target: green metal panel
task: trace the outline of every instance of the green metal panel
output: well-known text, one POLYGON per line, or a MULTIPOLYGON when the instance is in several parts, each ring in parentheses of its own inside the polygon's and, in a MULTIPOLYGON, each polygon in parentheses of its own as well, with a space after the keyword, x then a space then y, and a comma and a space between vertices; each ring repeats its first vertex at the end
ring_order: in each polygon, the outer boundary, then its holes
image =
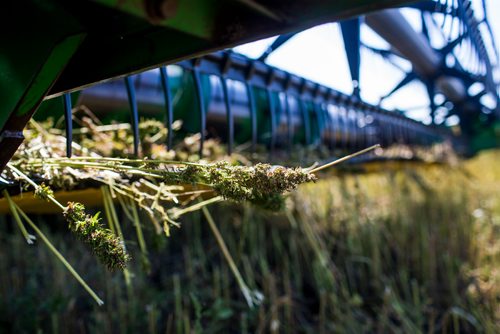
POLYGON ((37 74, 32 81, 28 89, 18 103, 16 110, 16 116, 22 116, 34 110, 53 84, 64 67, 80 45, 85 35, 83 34, 76 35, 65 38, 59 43, 53 47, 46 61, 41 67, 37 74))
POLYGON ((4 127, 10 115, 14 113, 18 116, 25 114, 34 108, 48 92, 52 86, 71 56, 75 53, 84 36, 78 23, 71 18, 63 9, 51 2, 35 1, 18 1, 4 5, 0 14, 0 26, 4 32, 1 37, 2 51, 0 55, 0 129, 4 127))
POLYGON ((266 10, 258 9, 253 5, 263 3, 249 0, 242 1, 228 0, 124 0, 97 0, 95 1, 73 1, 64 4, 65 8, 85 26, 88 36, 82 47, 67 68, 52 90, 50 95, 54 96, 70 90, 74 90, 100 81, 158 67, 163 64, 172 63, 188 58, 286 32, 301 30, 321 23, 330 22, 384 8, 397 6, 412 2, 411 0, 359 0, 355 1, 293 0, 277 0, 261 6, 266 10))
POLYGON ((177 30, 202 39, 211 39, 216 25, 217 13, 220 9, 218 8, 219 4, 223 5, 223 1, 211 0, 167 1, 148 1, 126 0, 97 0, 97 2, 116 10, 131 14, 154 24, 177 30))

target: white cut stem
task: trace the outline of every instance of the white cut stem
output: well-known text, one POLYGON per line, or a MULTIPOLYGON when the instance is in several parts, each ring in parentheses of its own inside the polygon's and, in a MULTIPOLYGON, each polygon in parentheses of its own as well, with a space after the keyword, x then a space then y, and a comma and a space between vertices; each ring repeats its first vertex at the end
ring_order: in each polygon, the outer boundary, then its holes
POLYGON ((315 173, 322 170, 338 164, 353 158, 357 156, 361 155, 373 150, 381 147, 379 143, 370 147, 366 148, 362 150, 346 156, 323 165, 313 169, 308 172, 311 173, 315 173))
POLYGON ((213 218, 206 206, 203 206, 202 209, 204 215, 207 220, 217 242, 232 272, 249 307, 252 308, 254 305, 250 290, 243 279, 233 259, 213 218))

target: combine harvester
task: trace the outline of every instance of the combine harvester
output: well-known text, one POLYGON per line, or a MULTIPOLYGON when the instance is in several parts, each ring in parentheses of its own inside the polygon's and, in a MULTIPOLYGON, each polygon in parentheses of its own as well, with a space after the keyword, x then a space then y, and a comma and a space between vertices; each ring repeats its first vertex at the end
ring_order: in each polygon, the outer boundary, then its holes
MULTIPOLYGON (((180 216, 201 209, 249 307, 262 303, 262 294, 247 287, 206 205, 222 201, 246 202, 275 212, 286 208, 285 195, 300 184, 317 180, 317 171, 379 145, 405 154, 381 156, 390 160, 416 158, 407 151, 430 151, 441 144, 466 157, 486 148, 499 146, 500 113, 498 71, 499 58, 483 2, 482 16, 475 14, 470 0, 359 0, 355 1, 291 0, 98 0, 90 1, 24 0, 7 2, 0 13, 3 34, 0 46, 0 213, 10 212, 27 243, 34 243, 24 224, 30 227, 100 306, 103 302, 48 240, 27 213, 61 215, 70 230, 109 270, 122 270, 129 289, 132 276, 126 266, 130 259, 115 204, 135 229, 144 269, 151 267, 141 227, 149 218, 151 231, 169 236, 171 227, 179 227, 180 216), (340 23, 352 84, 352 94, 346 94, 266 64, 267 57, 296 34, 322 23, 340 23), (429 99, 429 125, 407 117, 405 111, 389 110, 362 100, 360 89, 361 48, 366 48, 392 62, 397 58, 411 64, 411 70, 382 100, 412 82, 419 81, 426 87, 429 99), (83 123, 73 114, 85 106, 110 129, 126 130, 131 135, 120 137, 117 131, 85 147, 72 138, 94 131, 93 124, 83 123), (155 138, 166 133, 161 155, 145 154, 141 130, 140 117, 156 118, 155 138), (263 55, 255 59, 236 53, 229 48, 279 34, 263 55), (361 43, 361 26, 365 24, 389 44, 386 50, 361 43), (313 152, 313 159, 338 159, 320 166, 290 168, 258 162, 307 165, 301 158, 313 152), (176 156, 176 144, 196 136, 194 159, 176 156), (420 14, 421 28, 418 32, 403 15, 401 7, 411 8, 420 14), (100 223, 99 213, 90 215, 84 205, 103 208, 109 228, 100 223), (122 138, 123 146, 105 155, 98 149, 122 138), (207 157, 208 140, 219 149, 224 145, 223 154, 207 157), (49 126, 48 117, 62 120, 64 114, 64 130, 49 126), (451 116, 459 121, 452 129, 445 124, 451 116), (31 188, 35 196, 17 196, 31 188), (30 121, 25 140, 23 130, 30 121), (115 121, 128 123, 117 128, 115 121)), ((336 275, 314 245, 330 287, 336 275)), ((295 231, 313 244, 319 240, 312 229, 295 231)), ((380 160, 381 155, 372 153, 350 160, 357 163, 380 160)), ((286 216, 292 226, 293 212, 286 216)))
POLYGON ((200 156, 207 136, 216 136, 227 143, 227 152, 231 153, 237 144, 248 143, 251 149, 262 143, 272 152, 292 148, 296 143, 310 148, 324 145, 336 156, 379 143, 386 147, 395 144, 427 147, 443 141, 451 141, 459 154, 470 155, 482 148, 498 146, 499 89, 493 75, 498 56, 484 7, 483 17, 476 17, 469 0, 443 1, 369 0, 350 2, 322 1, 241 1, 147 0, 112 1, 108 0, 62 2, 54 0, 42 2, 25 0, 7 4, 1 14, 5 33, 2 42, 0 89, 0 170, 4 167, 23 140, 22 130, 37 110, 40 118, 63 111, 66 118, 67 155, 71 157, 72 123, 72 106, 82 104, 97 112, 105 112, 118 120, 129 114, 134 140, 134 153, 139 156, 139 115, 153 116, 165 121, 168 132, 167 147, 173 147, 173 121, 182 120, 183 133, 201 133, 200 156), (353 95, 345 94, 266 64, 267 57, 295 34, 305 29, 327 22, 340 22, 353 85, 353 95), (360 50, 364 46, 390 60, 396 56, 412 63, 412 69, 386 97, 415 80, 423 82, 429 95, 431 124, 426 125, 406 117, 404 111, 387 110, 362 101, 359 90, 360 50), (230 51, 215 51, 281 34, 259 59, 252 59, 230 51), (361 24, 367 25, 391 45, 386 51, 363 45, 360 39, 361 24), (420 11, 422 31, 416 31, 399 11, 402 6, 420 11), (452 114, 459 117, 459 131, 452 132, 443 123, 452 114), (447 41, 443 48, 434 48, 437 31, 447 41), (441 124, 435 124, 439 113, 441 124))

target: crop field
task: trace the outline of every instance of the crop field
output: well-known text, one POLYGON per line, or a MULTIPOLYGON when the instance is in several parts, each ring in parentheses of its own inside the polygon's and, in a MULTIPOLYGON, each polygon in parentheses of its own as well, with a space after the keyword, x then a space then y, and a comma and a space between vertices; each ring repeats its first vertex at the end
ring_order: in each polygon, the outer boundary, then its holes
MULTIPOLYGON (((380 170, 354 174, 338 169, 319 174, 317 182, 305 184, 287 194, 283 209, 270 211, 248 203, 218 202, 178 217, 179 227, 170 227, 170 237, 155 232, 155 227, 136 206, 123 206, 112 199, 104 204, 107 212, 111 211, 131 259, 125 271, 109 271, 89 254, 88 248, 67 232, 65 220, 61 214, 29 214, 34 223, 104 302, 103 307, 98 305, 38 236, 34 245, 28 245, 11 214, 3 215, 0 222, 0 332, 95 333, 99 332, 188 333, 286 333, 291 332, 332 333, 497 333, 500 329, 500 165, 500 152, 491 149, 469 160, 456 162, 451 165, 430 165, 418 166, 408 163, 394 171, 380 170)), ((26 224, 27 233, 36 233, 26 224)))
POLYGON ((179 334, 257 333, 364 334, 500 334, 500 13, 500 0, 119 0, 25 0, 7 2, 0 12, 2 31, 0 58, 0 333, 98 334, 102 333, 179 334))

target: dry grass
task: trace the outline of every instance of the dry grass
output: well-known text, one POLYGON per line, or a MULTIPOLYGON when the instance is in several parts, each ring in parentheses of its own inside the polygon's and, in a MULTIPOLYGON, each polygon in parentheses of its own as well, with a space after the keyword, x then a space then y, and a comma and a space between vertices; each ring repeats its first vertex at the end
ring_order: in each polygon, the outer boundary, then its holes
POLYGON ((60 219, 44 216, 34 217, 35 222, 105 301, 105 306, 99 309, 45 248, 27 245, 9 217, 2 218, 0 232, 0 331, 97 332, 109 331, 134 332, 138 331, 179 333, 200 332, 356 332, 494 333, 499 331, 500 201, 497 190, 500 186, 499 151, 490 151, 456 167, 434 167, 361 175, 340 175, 303 186, 289 200, 287 212, 270 213, 245 205, 218 204, 210 207, 211 213, 248 289, 265 297, 259 307, 249 309, 205 219, 199 212, 185 214, 180 221, 183 228, 173 230, 171 239, 156 235, 142 212, 129 205, 116 205, 116 211, 128 250, 137 260, 146 255, 147 261, 134 261, 128 276, 108 273, 59 227, 60 219))

